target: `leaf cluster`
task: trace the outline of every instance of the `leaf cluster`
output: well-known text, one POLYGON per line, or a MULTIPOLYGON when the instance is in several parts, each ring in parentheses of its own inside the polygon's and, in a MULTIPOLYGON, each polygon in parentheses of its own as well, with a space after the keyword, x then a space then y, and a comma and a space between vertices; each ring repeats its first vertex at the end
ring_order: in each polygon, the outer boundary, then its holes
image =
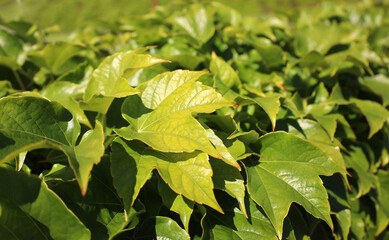
POLYGON ((0 239, 298 239, 387 239, 389 220, 389 167, 389 8, 388 4, 364 2, 346 6, 327 3, 306 12, 258 17, 244 17, 233 9, 216 2, 178 4, 167 8, 159 8, 139 18, 95 25, 66 34, 54 27, 42 29, 31 23, 20 21, 0 21, 0 239))

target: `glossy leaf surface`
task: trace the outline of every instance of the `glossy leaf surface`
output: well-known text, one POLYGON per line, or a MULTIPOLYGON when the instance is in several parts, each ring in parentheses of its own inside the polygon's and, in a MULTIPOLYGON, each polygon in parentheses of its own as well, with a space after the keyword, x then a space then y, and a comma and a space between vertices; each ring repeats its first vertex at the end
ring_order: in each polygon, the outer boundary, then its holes
POLYGON ((132 124, 128 127, 116 130, 119 135, 127 139, 138 139, 146 143, 157 150, 169 152, 191 152, 195 150, 201 150, 215 157, 220 157, 220 154, 217 152, 208 139, 205 129, 191 115, 192 112, 203 112, 208 113, 225 106, 230 106, 232 103, 225 99, 212 88, 195 81, 199 77, 204 73, 200 72, 192 72, 179 70, 174 72, 158 75, 147 84, 142 95, 142 102, 136 97, 128 98, 122 108, 124 118, 132 124))
POLYGON ((302 205, 310 214, 326 221, 331 228, 332 226, 332 221, 330 217, 330 209, 327 198, 327 193, 318 175, 330 175, 336 171, 336 166, 326 154, 313 145, 291 134, 280 132, 267 134, 260 139, 261 148, 260 153, 261 158, 259 163, 247 167, 248 179, 248 191, 251 196, 264 210, 274 226, 278 236, 282 236, 282 229, 283 221, 288 212, 291 203, 296 202, 302 205))

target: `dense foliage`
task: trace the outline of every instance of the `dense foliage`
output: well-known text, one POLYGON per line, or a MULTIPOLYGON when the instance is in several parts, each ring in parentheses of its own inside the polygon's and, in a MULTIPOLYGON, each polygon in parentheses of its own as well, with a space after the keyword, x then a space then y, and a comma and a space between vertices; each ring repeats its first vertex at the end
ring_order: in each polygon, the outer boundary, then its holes
POLYGON ((218 3, 199 3, 158 9, 140 18, 108 24, 94 25, 66 35, 55 28, 38 29, 35 25, 22 21, 0 22, 0 239, 289 239, 389 239, 389 167, 389 10, 388 5, 364 2, 347 7, 330 4, 289 16, 242 17, 238 12, 218 3))

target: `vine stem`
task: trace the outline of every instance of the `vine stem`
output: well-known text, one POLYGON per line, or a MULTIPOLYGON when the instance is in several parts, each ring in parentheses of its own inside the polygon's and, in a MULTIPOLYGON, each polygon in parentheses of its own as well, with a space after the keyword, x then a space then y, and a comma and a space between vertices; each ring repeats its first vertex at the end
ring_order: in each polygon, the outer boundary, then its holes
POLYGON ((26 90, 25 86, 22 81, 19 75, 16 70, 12 69, 14 70, 12 70, 15 77, 19 85, 22 90, 26 90))

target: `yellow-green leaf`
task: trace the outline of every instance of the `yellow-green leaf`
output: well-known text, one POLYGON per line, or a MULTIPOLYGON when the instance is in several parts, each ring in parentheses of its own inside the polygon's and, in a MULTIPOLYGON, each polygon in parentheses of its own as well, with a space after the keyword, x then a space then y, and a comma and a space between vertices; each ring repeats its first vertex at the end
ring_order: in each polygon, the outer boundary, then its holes
POLYGON ((155 58, 149 55, 139 54, 133 51, 129 51, 125 52, 119 52, 104 59, 103 61, 93 73, 91 78, 89 81, 85 93, 84 98, 87 102, 95 95, 102 95, 108 97, 123 97, 134 94, 139 93, 139 91, 131 87, 128 82, 127 78, 138 70, 161 62, 165 62, 165 60, 155 58))
POLYGON ((138 139, 146 143, 157 150, 167 152, 192 152, 196 150, 200 150, 220 159, 220 154, 217 152, 208 139, 206 131, 196 119, 192 117, 192 112, 210 113, 221 107, 233 105, 232 103, 224 98, 212 88, 195 81, 195 80, 204 73, 179 70, 161 74, 148 82, 142 95, 142 101, 136 96, 129 97, 123 104, 122 108, 123 116, 126 120, 130 122, 130 126, 115 130, 120 136, 129 139, 138 139))

